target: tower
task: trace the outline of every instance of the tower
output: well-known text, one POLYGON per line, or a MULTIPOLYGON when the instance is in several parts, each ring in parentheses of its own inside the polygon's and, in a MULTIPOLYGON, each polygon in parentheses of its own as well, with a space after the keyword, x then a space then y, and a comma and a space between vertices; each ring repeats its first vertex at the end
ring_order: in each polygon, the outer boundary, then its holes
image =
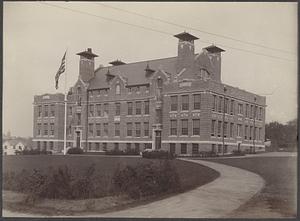
POLYGON ((200 39, 186 32, 183 32, 181 33, 173 36, 179 39, 178 46, 178 50, 177 65, 176 70, 177 68, 177 73, 181 71, 184 68, 188 68, 192 66, 195 54, 194 41, 195 40, 200 39))
POLYGON ((81 78, 85 83, 87 82, 94 77, 94 66, 95 68, 94 59, 96 57, 98 57, 99 56, 93 53, 91 48, 88 48, 87 50, 76 54, 80 56, 79 70, 79 74, 81 78))
POLYGON ((214 73, 214 80, 221 82, 221 52, 222 52, 226 51, 214 45, 212 45, 205 48, 203 49, 207 51, 210 61, 211 59, 212 66, 214 73))

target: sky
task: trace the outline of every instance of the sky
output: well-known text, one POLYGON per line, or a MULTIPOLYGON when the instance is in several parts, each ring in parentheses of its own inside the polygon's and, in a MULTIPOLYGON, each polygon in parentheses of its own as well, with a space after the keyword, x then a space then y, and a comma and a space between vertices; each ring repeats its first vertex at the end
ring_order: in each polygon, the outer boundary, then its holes
POLYGON ((77 53, 90 48, 98 55, 95 62, 97 67, 101 65, 107 66, 110 61, 120 59, 126 63, 177 56, 177 40, 173 35, 186 31, 200 38, 195 43, 195 52, 200 53, 201 49, 213 43, 226 50, 222 55, 222 82, 266 97, 267 108, 266 113, 266 122, 277 121, 281 123, 285 123, 297 117, 297 3, 277 2, 266 3, 208 2, 167 2, 161 3, 136 2, 4 2, 3 9, 3 133, 10 131, 13 136, 32 136, 33 126, 33 96, 48 93, 64 93, 64 81, 60 80, 59 89, 55 91, 54 77, 64 53, 68 48, 67 63, 67 88, 73 86, 78 78, 79 60, 77 53), (143 15, 139 17, 136 13, 143 15))

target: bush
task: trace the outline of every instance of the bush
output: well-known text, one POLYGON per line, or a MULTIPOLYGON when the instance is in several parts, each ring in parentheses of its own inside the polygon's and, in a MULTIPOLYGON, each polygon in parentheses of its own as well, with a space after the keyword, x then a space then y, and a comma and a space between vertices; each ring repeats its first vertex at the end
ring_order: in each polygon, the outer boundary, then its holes
POLYGON ((17 155, 48 155, 53 153, 50 151, 45 150, 33 149, 29 149, 31 150, 24 149, 26 150, 18 151, 17 149, 16 154, 17 155))
POLYGON ((244 156, 245 154, 245 152, 240 150, 233 150, 232 153, 233 156, 244 156))
POLYGON ((161 150, 146 150, 142 152, 142 156, 143 158, 156 159, 171 159, 175 158, 175 154, 171 153, 167 151, 161 150))
POLYGON ((83 154, 83 150, 81 148, 75 147, 77 148, 72 148, 68 149, 67 154, 83 154))
POLYGON ((137 199, 144 197, 168 193, 177 192, 181 190, 179 177, 176 169, 172 166, 168 160, 165 160, 159 164, 161 165, 155 165, 153 162, 148 164, 142 164, 135 166, 137 167, 128 166, 122 170, 116 171, 116 172, 113 178, 113 181, 117 191, 127 194, 130 198, 137 199))
POLYGON ((139 150, 134 149, 130 149, 125 151, 119 150, 114 150, 116 149, 107 151, 106 152, 105 154, 108 155, 139 155, 139 150))

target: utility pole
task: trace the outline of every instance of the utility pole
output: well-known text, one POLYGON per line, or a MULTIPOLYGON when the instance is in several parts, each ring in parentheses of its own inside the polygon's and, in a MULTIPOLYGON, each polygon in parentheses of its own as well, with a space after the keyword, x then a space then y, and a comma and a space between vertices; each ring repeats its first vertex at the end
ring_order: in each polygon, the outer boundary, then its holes
POLYGON ((255 146, 256 132, 255 125, 256 111, 256 95, 254 98, 254 119, 253 134, 253 153, 255 153, 255 146))
POLYGON ((224 98, 223 105, 223 123, 222 138, 223 144, 222 149, 222 153, 224 156, 225 142, 224 137, 224 133, 225 125, 224 127, 225 119, 225 101, 226 97, 225 94, 227 90, 226 86, 224 86, 224 93, 223 100, 224 98))

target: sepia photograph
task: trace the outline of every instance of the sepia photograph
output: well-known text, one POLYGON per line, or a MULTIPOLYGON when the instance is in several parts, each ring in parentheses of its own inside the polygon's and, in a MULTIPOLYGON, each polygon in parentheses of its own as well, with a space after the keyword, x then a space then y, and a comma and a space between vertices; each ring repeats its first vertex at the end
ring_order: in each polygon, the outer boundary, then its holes
POLYGON ((3 1, 3 42, 2 209, 2 217, 47 218, 212 218, 216 219, 227 218, 249 219, 264 218, 297 218, 298 80, 297 64, 298 58, 297 52, 298 2, 126 2, 20 1, 3 1))

